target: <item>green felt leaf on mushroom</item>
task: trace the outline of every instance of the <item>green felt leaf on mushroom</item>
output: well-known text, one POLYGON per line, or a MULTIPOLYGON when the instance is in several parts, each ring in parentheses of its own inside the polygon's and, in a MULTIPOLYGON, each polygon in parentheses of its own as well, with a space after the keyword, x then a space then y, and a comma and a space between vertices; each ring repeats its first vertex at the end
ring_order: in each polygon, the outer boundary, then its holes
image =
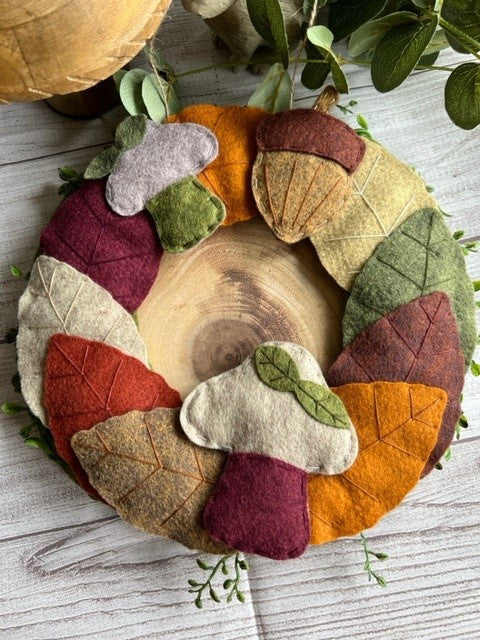
POLYGON ((248 101, 248 106, 261 108, 272 113, 290 108, 292 85, 292 80, 287 70, 279 63, 275 63, 270 68, 262 82, 252 95, 248 101))
POLYGON ((103 150, 92 159, 88 165, 84 173, 84 179, 99 179, 104 177, 112 172, 121 154, 121 150, 117 146, 113 145, 103 150))
POLYGON ((147 118, 142 114, 134 116, 130 116, 124 119, 118 126, 115 132, 115 143, 121 150, 134 148, 142 142, 145 136, 147 128, 147 118))
POLYGON ((340 398, 326 387, 314 382, 301 380, 294 392, 297 399, 308 414, 318 421, 336 428, 344 428, 349 429, 351 425, 347 412, 340 398))
POLYGON ((262 345, 255 350, 255 363, 258 375, 264 383, 271 387, 280 391, 293 392, 300 381, 300 377, 297 366, 289 354, 283 349, 274 345, 262 345))

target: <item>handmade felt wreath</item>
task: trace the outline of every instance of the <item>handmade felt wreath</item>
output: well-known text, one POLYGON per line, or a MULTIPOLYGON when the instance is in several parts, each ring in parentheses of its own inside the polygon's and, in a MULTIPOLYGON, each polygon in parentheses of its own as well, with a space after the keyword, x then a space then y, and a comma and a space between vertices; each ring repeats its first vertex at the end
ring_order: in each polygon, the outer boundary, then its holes
POLYGON ((91 160, 80 188, 63 202, 41 234, 39 254, 19 305, 18 362, 22 392, 32 412, 49 428, 55 449, 87 492, 113 506, 125 521, 145 531, 174 539, 191 548, 222 554, 232 549, 282 559, 299 556, 307 547, 363 531, 393 509, 442 456, 451 442, 460 413, 460 395, 476 341, 473 287, 467 275, 461 249, 444 223, 443 214, 418 174, 377 143, 360 137, 347 125, 327 113, 321 100, 314 109, 298 109, 272 114, 250 107, 190 106, 160 125, 141 116, 128 117, 117 128, 114 144, 91 160), (208 302, 214 297, 221 310, 213 314, 208 302))

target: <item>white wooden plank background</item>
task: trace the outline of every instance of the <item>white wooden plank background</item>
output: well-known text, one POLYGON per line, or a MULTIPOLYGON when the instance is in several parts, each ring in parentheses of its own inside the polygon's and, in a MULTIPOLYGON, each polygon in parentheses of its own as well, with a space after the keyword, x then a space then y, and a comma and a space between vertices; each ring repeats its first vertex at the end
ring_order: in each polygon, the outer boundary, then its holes
MULTIPOLYGON (((23 446, 18 431, 22 419, 0 417, 0 640, 51 640, 70 639, 119 640, 158 639, 187 640, 200 639, 331 640, 347 638, 354 640, 477 640, 480 636, 480 398, 480 384, 470 376, 466 388, 464 406, 471 422, 467 433, 453 448, 453 459, 423 481, 398 508, 369 533, 371 545, 391 555, 379 568, 390 584, 385 590, 366 582, 358 539, 348 539, 308 551, 300 560, 279 563, 252 557, 246 604, 208 605, 196 611, 186 590, 186 579, 195 575, 195 555, 173 543, 138 533, 119 521, 108 507, 91 501, 39 452, 23 446)), ((0 108, 0 335, 15 324, 16 304, 24 284, 8 274, 11 263, 29 269, 41 229, 59 202, 56 168, 67 164, 80 168, 108 140, 122 113, 119 109, 94 121, 73 121, 53 113, 42 103, 6 105, 0 108)), ((348 68, 352 94, 377 139, 409 163, 413 163, 435 189, 440 205, 454 216, 448 220, 454 229, 464 229, 468 238, 480 237, 479 131, 464 132, 453 126, 443 110, 442 91, 446 76, 440 72, 424 73, 389 95, 376 94, 365 69, 348 68)), ((209 32, 200 20, 186 13, 177 0, 159 34, 163 50, 178 72, 224 59, 224 53, 214 50, 209 32)), ((181 79, 184 102, 245 103, 259 79, 245 72, 218 70, 181 79)), ((16 367, 13 345, 0 344, 0 400, 16 400, 8 382, 16 367)), ((480 278, 480 256, 476 254, 468 261, 472 277, 480 278)), ((299 88, 296 103, 307 106, 313 98, 299 88)), ((455 64, 460 56, 445 54, 440 60, 455 64)))

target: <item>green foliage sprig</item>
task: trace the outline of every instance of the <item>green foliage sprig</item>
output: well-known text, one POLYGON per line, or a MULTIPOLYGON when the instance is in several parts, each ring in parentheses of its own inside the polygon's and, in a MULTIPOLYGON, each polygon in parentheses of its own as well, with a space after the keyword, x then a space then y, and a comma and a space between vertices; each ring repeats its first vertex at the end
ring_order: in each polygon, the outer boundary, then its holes
POLYGON ((220 571, 225 578, 222 585, 224 591, 226 595, 226 602, 231 603, 234 597, 242 604, 245 600, 244 594, 240 589, 242 571, 248 571, 249 566, 246 560, 238 553, 223 556, 212 566, 201 559, 197 559, 197 566, 202 570, 208 573, 204 582, 189 578, 188 583, 190 587, 189 593, 196 594, 194 602, 195 606, 200 609, 204 607, 202 598, 206 593, 215 603, 221 603, 221 598, 213 583, 214 578, 220 571), (233 558, 233 568, 228 567, 228 562, 233 558))
POLYGON ((369 582, 373 580, 381 587, 386 587, 387 583, 384 577, 374 570, 372 564, 372 556, 379 560, 383 561, 389 557, 386 553, 373 551, 368 546, 368 541, 365 535, 362 532, 360 535, 361 545, 364 553, 365 559, 363 567, 367 574, 369 582))

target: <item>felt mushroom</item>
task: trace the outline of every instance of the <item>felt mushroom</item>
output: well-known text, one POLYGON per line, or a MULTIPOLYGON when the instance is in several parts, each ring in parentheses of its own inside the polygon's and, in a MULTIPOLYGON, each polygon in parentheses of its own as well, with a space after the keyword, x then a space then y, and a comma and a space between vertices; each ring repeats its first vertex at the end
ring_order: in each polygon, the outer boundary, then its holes
POLYGON ((358 446, 356 433, 340 398, 327 387, 318 363, 306 349, 293 343, 274 342, 261 344, 252 355, 239 366, 199 385, 185 400, 180 415, 181 424, 187 436, 197 445, 231 452, 226 467, 204 512, 204 523, 212 538, 247 553, 255 553, 277 559, 285 559, 301 555, 308 544, 310 531, 307 502, 307 484, 308 472, 331 475, 341 473, 353 463, 357 454, 358 446))
POLYGON ((86 179, 99 178, 109 174, 105 192, 106 198, 113 211, 122 216, 132 216, 145 209, 152 215, 160 241, 164 249, 171 252, 185 251, 212 233, 225 217, 225 208, 222 202, 197 180, 195 176, 217 157, 219 145, 214 134, 206 126, 190 123, 163 124, 151 121, 141 115, 126 118, 117 128, 114 145, 103 151, 90 162, 85 173, 86 179))
POLYGON ((252 175, 252 188, 258 208, 275 235, 287 243, 293 243, 315 233, 332 218, 340 213, 346 204, 352 192, 351 175, 362 160, 365 150, 365 143, 348 125, 325 112, 332 102, 319 100, 314 109, 295 109, 281 112, 268 116, 258 124, 256 137, 258 152, 252 175))

